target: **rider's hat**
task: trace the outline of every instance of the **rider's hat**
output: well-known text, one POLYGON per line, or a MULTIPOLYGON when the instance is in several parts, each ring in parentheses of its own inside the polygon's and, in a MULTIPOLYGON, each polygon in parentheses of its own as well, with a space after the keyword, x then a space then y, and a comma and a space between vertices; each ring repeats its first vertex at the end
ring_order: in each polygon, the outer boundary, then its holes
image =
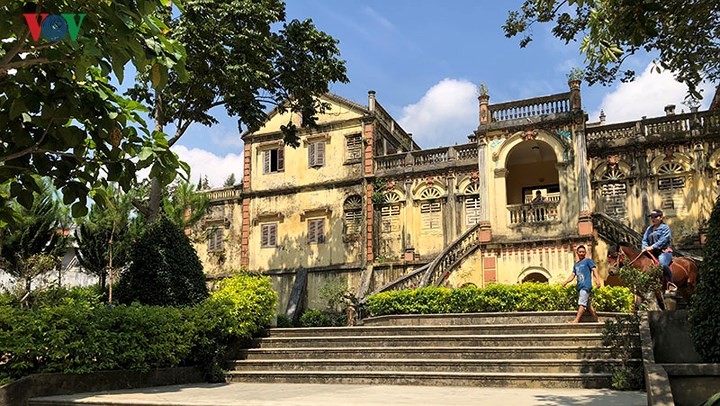
POLYGON ((650 212, 647 217, 656 217, 663 216, 663 212, 661 210, 657 209, 655 209, 650 212))

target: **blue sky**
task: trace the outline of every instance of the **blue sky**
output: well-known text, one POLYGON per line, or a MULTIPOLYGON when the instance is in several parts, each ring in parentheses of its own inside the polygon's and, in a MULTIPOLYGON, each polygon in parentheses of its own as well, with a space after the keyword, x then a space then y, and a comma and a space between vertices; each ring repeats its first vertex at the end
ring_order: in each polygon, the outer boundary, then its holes
MULTIPOLYGON (((375 90, 379 101, 415 138, 422 148, 467 142, 467 137, 477 126, 477 85, 483 83, 488 87, 491 103, 534 97, 568 91, 566 75, 573 66, 584 66, 577 44, 566 45, 551 35, 551 24, 533 26, 534 41, 521 50, 518 38, 505 38, 502 28, 509 9, 516 9, 523 3, 519 0, 497 1, 446 1, 374 0, 356 1, 290 0, 287 5, 287 20, 311 18, 318 28, 338 39, 342 59, 346 60, 350 84, 331 84, 331 92, 365 105, 368 90, 375 90)), ((600 110, 605 111, 609 123, 663 115, 663 106, 676 103, 678 112, 688 108, 682 104, 686 88, 673 80, 670 73, 650 73, 652 56, 643 55, 626 60, 626 66, 636 70, 639 79, 629 84, 617 83, 610 87, 582 85, 583 106, 592 121, 596 121, 600 110)), ((235 119, 229 118, 220 107, 212 111, 221 123, 210 128, 194 124, 173 149, 192 167, 192 180, 206 174, 212 186, 219 186, 230 173, 241 179, 242 146, 235 119)), ((706 85, 704 108, 710 103, 712 85, 706 85)))

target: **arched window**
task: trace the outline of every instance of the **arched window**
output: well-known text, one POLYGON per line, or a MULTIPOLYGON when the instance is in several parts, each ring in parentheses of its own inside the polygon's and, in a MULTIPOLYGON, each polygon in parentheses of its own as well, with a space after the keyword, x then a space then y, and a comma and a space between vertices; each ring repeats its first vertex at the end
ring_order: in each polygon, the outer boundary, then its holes
POLYGON ((349 238, 354 238, 359 237, 362 224, 362 198, 358 195, 352 195, 347 198, 343 205, 344 216, 343 214, 344 222, 345 236, 349 238))
POLYGON ((465 188, 464 193, 465 197, 464 200, 465 222, 466 226, 477 224, 481 219, 481 211, 479 195, 479 187, 477 183, 471 183, 465 188))
POLYGON ((395 192, 386 192, 384 195, 384 204, 381 208, 381 232, 386 233, 395 233, 400 231, 400 196, 395 192))
POLYGON ((436 233, 441 231, 442 224, 441 205, 440 197, 443 195, 436 187, 429 187, 423 190, 422 190, 419 196, 421 217, 421 227, 423 232, 428 233, 436 233))
POLYGON ((603 202, 604 212, 609 216, 616 219, 621 219, 625 217, 627 212, 627 184, 625 180, 625 175, 617 166, 607 170, 601 177, 601 181, 604 181, 600 188, 602 198, 603 202))
POLYGON ((682 164, 675 162, 667 162, 659 166, 657 170, 657 184, 658 190, 661 200, 661 208, 665 210, 670 210, 670 213, 676 215, 683 210, 685 205, 684 198, 684 190, 687 177, 683 175, 685 169, 682 164))

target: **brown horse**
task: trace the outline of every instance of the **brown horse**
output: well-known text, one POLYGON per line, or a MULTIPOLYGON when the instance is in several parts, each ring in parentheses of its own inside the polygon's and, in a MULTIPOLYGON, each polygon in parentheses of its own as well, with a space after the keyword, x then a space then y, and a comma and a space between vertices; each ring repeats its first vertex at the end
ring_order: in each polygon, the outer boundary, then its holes
MULTIPOLYGON (((631 247, 623 245, 617 245, 613 251, 608 254, 609 264, 609 274, 614 276, 622 266, 628 265, 640 270, 646 271, 653 267, 658 265, 657 259, 648 252, 637 251, 631 247)), ((689 303, 697 282, 698 271, 698 267, 696 263, 693 259, 685 257, 674 257, 670 266, 673 276, 673 280, 683 298, 689 303)), ((658 302, 662 303, 660 292, 657 292, 658 302)), ((663 281, 663 289, 666 288, 667 281, 663 281)))

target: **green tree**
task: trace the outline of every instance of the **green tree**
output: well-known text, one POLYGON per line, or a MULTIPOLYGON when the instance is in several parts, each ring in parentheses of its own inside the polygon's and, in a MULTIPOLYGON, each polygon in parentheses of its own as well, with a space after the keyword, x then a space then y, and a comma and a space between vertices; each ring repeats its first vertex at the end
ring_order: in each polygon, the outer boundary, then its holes
POLYGON ((519 46, 524 47, 532 41, 531 26, 536 23, 554 23, 552 34, 566 43, 580 40, 581 50, 586 56, 585 79, 591 84, 598 82, 604 84, 610 83, 619 77, 624 81, 634 79, 634 70, 621 70, 624 61, 641 50, 658 54, 656 70, 671 70, 677 80, 687 85, 689 97, 698 99, 702 97, 697 89, 703 79, 715 83, 720 77, 720 1, 652 0, 525 0, 519 11, 511 11, 503 28, 507 37, 524 34, 519 46))
POLYGON ((28 210, 32 205, 33 193, 41 192, 32 178, 37 175, 49 177, 61 192, 65 203, 72 204, 72 213, 76 218, 87 214, 87 198, 89 194, 97 201, 102 201, 104 194, 95 192, 109 181, 116 181, 127 191, 135 182, 137 170, 151 167, 151 174, 168 183, 173 179, 179 163, 176 155, 169 151, 166 138, 161 134, 150 132, 138 112, 144 110, 141 104, 118 95, 109 81, 111 74, 123 81, 125 64, 131 63, 139 70, 151 69, 152 84, 159 88, 163 74, 170 67, 181 79, 186 76, 183 68, 185 52, 179 41, 165 37, 168 27, 154 15, 155 9, 170 0, 116 0, 112 1, 62 0, 34 4, 19 0, 7 0, 0 3, 0 14, 4 17, 0 27, 0 137, 0 185, 8 185, 7 196, 0 196, 0 228, 13 221, 11 209, 17 207, 6 202, 15 199, 28 210), (75 17, 80 27, 76 38, 69 37, 56 42, 34 37, 23 13, 42 14, 83 13, 82 21, 75 17))
POLYGON ((89 218, 81 223, 76 230, 75 235, 78 261, 84 270, 99 277, 101 287, 106 287, 106 279, 109 272, 111 278, 110 285, 114 275, 113 270, 123 268, 127 263, 129 250, 133 240, 135 227, 130 225, 138 219, 132 214, 132 193, 127 194, 110 184, 104 190, 108 197, 108 201, 104 206, 94 205, 91 209, 89 218))
MULTIPOLYGON (((218 122, 209 114, 212 107, 223 106, 230 116, 237 117, 239 126, 254 131, 268 119, 269 107, 275 107, 279 113, 290 111, 301 115, 303 126, 313 126, 316 122, 316 113, 327 106, 316 97, 329 91, 328 82, 347 82, 345 63, 338 59, 337 40, 316 28, 311 20, 286 22, 285 5, 281 0, 254 1, 250 0, 207 0, 187 3, 183 13, 170 24, 172 38, 185 45, 187 52, 186 68, 192 80, 183 82, 171 72, 166 86, 159 92, 150 90, 148 69, 140 71, 139 84, 128 93, 135 99, 151 106, 156 130, 173 123, 176 132, 166 140, 171 148, 194 122, 209 126, 218 122)), ((159 212, 161 191, 160 182, 153 182, 149 205, 139 206, 152 222, 159 212)), ((297 126, 290 121, 282 127, 287 145, 298 146, 297 126)))
POLYGON ((720 262, 720 196, 716 202, 707 225, 707 242, 703 249, 703 261, 700 267, 698 284, 691 305, 689 319, 691 326, 691 332, 696 350, 705 362, 720 362, 720 326, 717 315, 717 310, 720 306, 720 262))
POLYGON ((227 187, 234 186, 236 182, 235 176, 234 173, 231 173, 226 179, 224 182, 223 186, 227 187))
POLYGON ((134 244, 131 255, 131 265, 121 273, 118 297, 121 302, 126 303, 137 301, 145 305, 180 306, 197 304, 206 298, 208 294, 201 263, 190 241, 183 231, 163 215, 157 221, 147 227, 145 232, 134 244))
POLYGON ((209 205, 208 194, 196 191, 195 186, 188 181, 181 181, 171 187, 168 195, 163 198, 163 210, 167 217, 175 224, 182 229, 194 226, 200 220, 204 217, 207 212, 209 205))
POLYGON ((64 254, 66 239, 63 232, 59 203, 54 195, 54 191, 50 182, 41 180, 38 187, 42 192, 33 197, 33 202, 29 210, 20 206, 13 202, 10 208, 16 215, 15 221, 1 231, 2 235, 0 253, 2 260, 2 266, 10 275, 23 281, 26 294, 30 292, 33 279, 56 268, 59 264, 59 259, 64 254))

